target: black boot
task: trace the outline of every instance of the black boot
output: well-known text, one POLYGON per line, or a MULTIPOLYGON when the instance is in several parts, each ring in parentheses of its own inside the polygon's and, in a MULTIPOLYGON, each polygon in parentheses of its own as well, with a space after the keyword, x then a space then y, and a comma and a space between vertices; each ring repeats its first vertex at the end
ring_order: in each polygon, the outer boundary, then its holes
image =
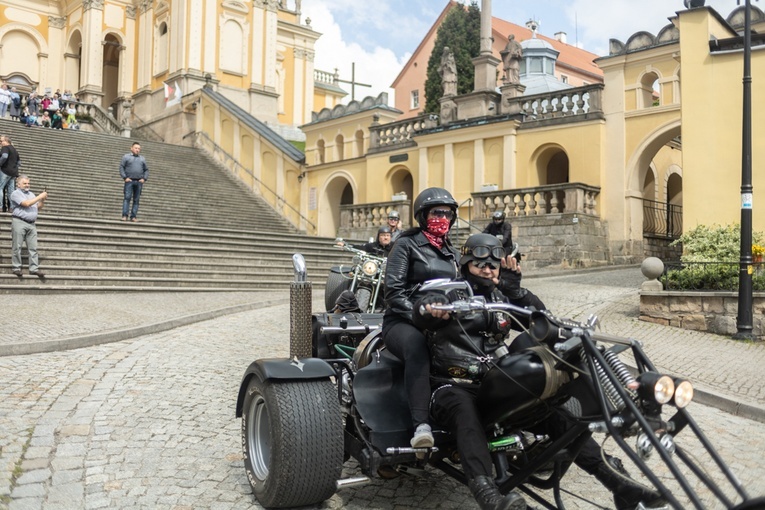
POLYGON ((477 502, 482 510, 526 510, 527 507, 525 501, 521 495, 513 491, 503 496, 490 476, 477 476, 469 481, 468 485, 477 502))
POLYGON ((634 510, 641 502, 649 508, 666 505, 666 500, 656 491, 632 481, 620 459, 606 455, 607 462, 601 462, 594 475, 601 483, 613 493, 614 503, 617 510, 634 510))

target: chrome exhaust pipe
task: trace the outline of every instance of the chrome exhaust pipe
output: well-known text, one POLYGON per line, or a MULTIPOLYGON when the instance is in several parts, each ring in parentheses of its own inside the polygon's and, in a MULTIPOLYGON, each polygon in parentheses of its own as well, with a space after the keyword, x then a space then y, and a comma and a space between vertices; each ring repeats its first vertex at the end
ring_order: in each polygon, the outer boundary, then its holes
POLYGON ((354 477, 352 478, 341 479, 336 481, 336 489, 338 490, 348 488, 361 486, 366 484, 370 482, 370 478, 366 477, 354 477))

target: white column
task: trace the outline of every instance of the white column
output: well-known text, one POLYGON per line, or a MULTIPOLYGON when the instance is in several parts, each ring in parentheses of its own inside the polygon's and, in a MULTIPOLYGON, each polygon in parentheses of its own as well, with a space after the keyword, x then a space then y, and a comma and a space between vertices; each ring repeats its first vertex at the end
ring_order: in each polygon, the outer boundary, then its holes
POLYGON ((278 28, 277 9, 278 5, 276 0, 266 0, 266 8, 264 30, 264 50, 263 54, 264 62, 264 70, 263 85, 275 91, 277 87, 276 67, 277 63, 277 36, 278 28))
POLYGON ((418 187, 418 190, 415 190, 415 196, 420 192, 428 187, 428 176, 429 172, 428 157, 428 148, 420 148, 418 153, 419 159, 418 187))
MULTIPOLYGON (((100 93, 102 89, 103 53, 101 32, 103 24, 103 16, 102 5, 97 2, 89 2, 83 1, 83 31, 81 71, 81 88, 88 92, 100 93)), ((86 95, 85 100, 95 100, 92 96, 86 95)))
POLYGON ((187 42, 186 38, 187 30, 189 30, 187 17, 186 0, 173 0, 171 5, 170 42, 170 57, 168 70, 171 75, 176 72, 182 70, 186 67, 187 49, 187 42))
MULTIPOLYGON (((186 68, 196 70, 201 72, 203 68, 202 63, 202 30, 193 28, 189 31, 188 52, 188 62, 186 68)), ((204 19, 204 9, 203 0, 190 0, 189 13, 188 19, 195 25, 204 19)))
POLYGON ((263 86, 264 82, 263 76, 264 70, 264 58, 265 48, 264 44, 265 22, 266 17, 264 8, 254 4, 253 8, 252 21, 253 27, 252 36, 251 59, 251 81, 253 85, 263 86))
MULTIPOLYGON (((48 16, 48 50, 51 55, 65 55, 64 29, 67 18, 62 17, 48 16)), ((49 83, 55 83, 65 88, 66 79, 65 74, 65 59, 54 58, 48 61, 48 75, 49 83)))
POLYGON ((516 161, 517 145, 517 135, 515 131, 511 134, 503 136, 503 147, 502 178, 501 189, 512 189, 517 187, 517 166, 516 161))
POLYGON ((153 39, 152 2, 149 0, 143 0, 139 5, 139 23, 137 47, 137 54, 138 58, 137 69, 137 90, 151 88, 151 71, 153 59, 153 39))
POLYGON ((213 0, 206 0, 205 6, 204 25, 204 42, 203 69, 205 73, 215 74, 217 67, 217 57, 216 57, 218 33, 217 1, 213 0))
POLYGON ((473 191, 480 191, 481 187, 485 182, 485 163, 484 144, 484 140, 481 138, 474 141, 474 168, 473 191))

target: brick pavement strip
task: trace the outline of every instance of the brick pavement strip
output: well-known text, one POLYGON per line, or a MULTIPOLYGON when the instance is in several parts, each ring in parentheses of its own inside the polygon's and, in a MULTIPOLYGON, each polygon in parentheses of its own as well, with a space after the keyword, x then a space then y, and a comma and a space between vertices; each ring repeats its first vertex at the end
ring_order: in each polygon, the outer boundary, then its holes
MULTIPOLYGON (((0 358, 0 509, 156 508, 161 509, 212 508, 229 509, 259 508, 245 479, 241 456, 240 423, 234 416, 234 404, 240 379, 250 359, 286 355, 288 307, 284 305, 234 314, 148 336, 76 350, 0 358)), ((477 508, 466 488, 433 469, 423 479, 404 477, 388 481, 376 479, 368 485, 339 492, 321 507, 330 509, 477 508)), ((765 469, 760 454, 765 448, 765 426, 709 407, 694 405, 693 414, 753 493, 765 494, 765 469)), ((574 473, 566 481, 566 487, 610 507, 607 492, 588 476, 574 473)), ((590 504, 568 499, 570 508, 594 508, 590 504)), ((345 475, 358 474, 352 461, 345 467, 345 475)))

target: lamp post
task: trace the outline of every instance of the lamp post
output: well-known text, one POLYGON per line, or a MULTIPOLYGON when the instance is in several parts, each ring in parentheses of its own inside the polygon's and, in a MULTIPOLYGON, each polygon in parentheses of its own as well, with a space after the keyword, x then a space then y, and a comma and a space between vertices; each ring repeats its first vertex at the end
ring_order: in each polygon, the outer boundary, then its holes
MULTIPOLYGON (((742 150, 742 171, 740 196, 741 200, 741 222, 738 307, 737 322, 737 332, 733 338, 745 340, 753 338, 753 318, 752 305, 753 301, 752 274, 753 270, 752 247, 752 208, 753 204, 752 169, 751 95, 751 23, 750 0, 745 0, 745 21, 743 41, 744 45, 742 150)), ((740 6, 741 0, 736 1, 740 6)))

